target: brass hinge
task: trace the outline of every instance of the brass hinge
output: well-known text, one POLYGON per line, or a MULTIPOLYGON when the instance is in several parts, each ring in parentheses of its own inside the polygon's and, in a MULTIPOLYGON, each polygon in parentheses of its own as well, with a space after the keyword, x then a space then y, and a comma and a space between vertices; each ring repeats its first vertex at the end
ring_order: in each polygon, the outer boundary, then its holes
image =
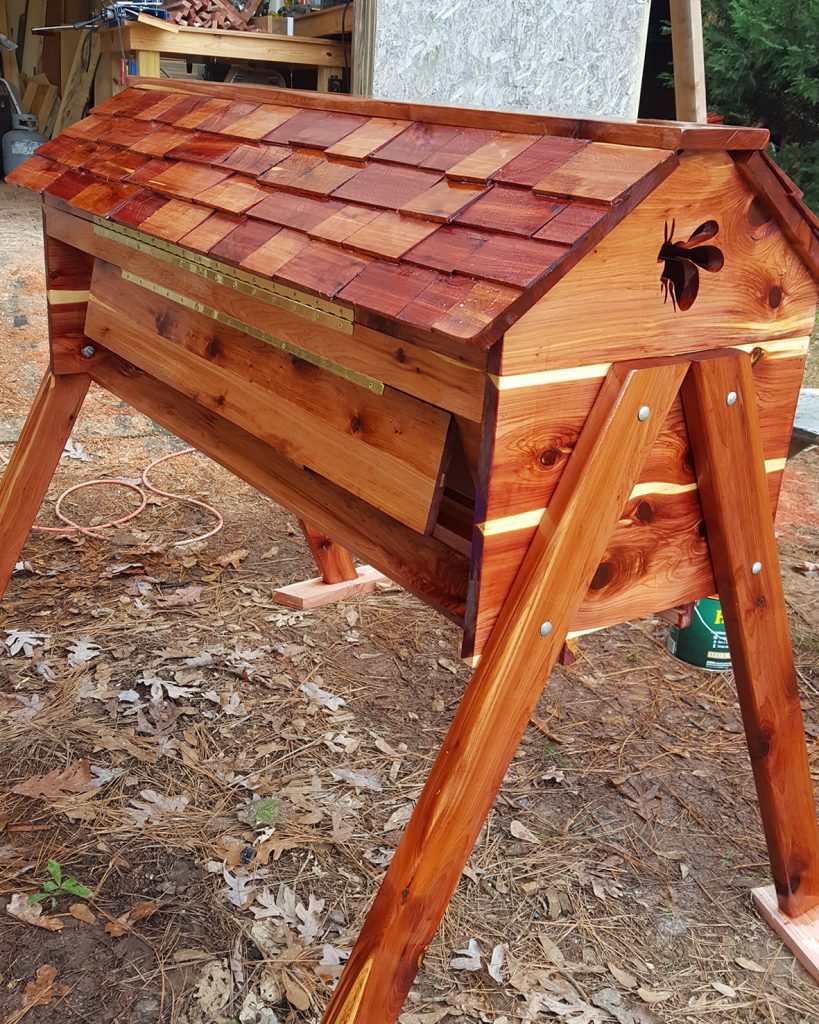
POLYGON ((126 270, 121 270, 124 279, 194 311, 258 339, 287 353, 343 378, 378 395, 383 394, 385 384, 373 378, 333 362, 285 341, 231 316, 163 286, 144 279, 126 270))

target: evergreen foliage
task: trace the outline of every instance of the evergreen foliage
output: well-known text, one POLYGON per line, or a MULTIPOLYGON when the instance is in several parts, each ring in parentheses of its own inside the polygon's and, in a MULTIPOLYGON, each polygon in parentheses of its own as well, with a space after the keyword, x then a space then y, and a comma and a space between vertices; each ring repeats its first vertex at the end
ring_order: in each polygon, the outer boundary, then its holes
POLYGON ((797 183, 805 193, 805 199, 814 210, 819 210, 819 0, 703 0, 704 34, 708 108, 725 116, 725 122, 768 127, 771 132, 773 153, 778 163, 797 183))

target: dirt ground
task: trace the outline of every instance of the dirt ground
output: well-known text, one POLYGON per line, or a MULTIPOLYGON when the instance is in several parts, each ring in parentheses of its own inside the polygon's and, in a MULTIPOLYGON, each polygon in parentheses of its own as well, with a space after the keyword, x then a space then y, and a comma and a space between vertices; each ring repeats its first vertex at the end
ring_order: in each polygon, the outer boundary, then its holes
MULTIPOLYGON (((210 530, 210 516, 175 500, 153 499, 139 518, 100 539, 32 533, 0 614, 0 1022, 33 1024, 317 1024, 470 673, 458 660, 458 630, 395 587, 341 606, 298 615, 271 603, 272 588, 313 574, 308 554, 291 516, 200 456, 186 455, 155 468, 157 486, 209 502, 224 516, 224 530, 204 544, 173 548, 171 542, 210 530)), ((656 1024, 660 1022, 817 1024, 819 991, 750 907, 749 889, 769 876, 731 674, 692 670, 665 654, 663 624, 650 618, 585 637, 577 663, 554 672, 401 1017, 402 1024, 455 1021, 656 1024)), ((0 322, 8 326, 0 356, 0 461, 6 461, 44 363, 45 333, 39 216, 30 198, 0 185, 0 322)), ((819 559, 819 452, 799 454, 788 466, 778 527, 814 780, 819 791, 819 574, 797 570, 819 559)), ((66 487, 97 477, 138 478, 145 465, 182 444, 111 398, 95 393, 87 405, 38 522, 54 525, 54 501, 66 487)), ((104 521, 130 508, 133 495, 120 488, 80 490, 64 507, 83 524, 104 521)))

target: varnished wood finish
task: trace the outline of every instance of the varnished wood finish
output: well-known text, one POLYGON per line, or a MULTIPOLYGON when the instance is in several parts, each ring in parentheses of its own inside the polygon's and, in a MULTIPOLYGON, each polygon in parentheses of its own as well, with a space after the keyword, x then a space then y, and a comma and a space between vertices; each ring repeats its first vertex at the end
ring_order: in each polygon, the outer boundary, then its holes
MULTIPOLYGON (((432 404, 480 422, 485 380, 485 355, 469 346, 463 346, 456 352, 442 343, 438 352, 411 341, 399 341, 368 327, 356 325, 351 336, 305 319, 280 308, 273 311, 267 303, 179 269, 174 272, 173 285, 176 291, 327 359, 373 377, 432 404)), ((63 211, 46 207, 47 231, 55 237, 156 284, 167 284, 167 265, 133 249, 95 234, 92 225, 67 215, 63 211)))
POLYGON ((345 549, 334 542, 324 533, 303 520, 299 520, 299 524, 316 563, 324 583, 329 585, 357 579, 357 571, 350 553, 345 549))
POLYGON ((758 203, 728 155, 691 155, 683 157, 679 169, 660 185, 571 272, 505 333, 501 373, 508 374, 610 361, 626 357, 638 347, 644 355, 678 352, 809 334, 813 327, 817 286, 774 221, 758 224, 758 203), (725 266, 717 273, 701 273, 699 296, 692 307, 682 313, 664 300, 660 288, 661 263, 657 262, 665 227, 675 226, 675 237, 686 239, 701 223, 715 218, 720 227, 714 242, 724 252, 725 266), (594 308, 594 316, 578 316, 578 311, 594 308))
POLYGON ((336 541, 369 562, 391 579, 455 621, 462 622, 468 567, 466 559, 436 539, 416 534, 392 518, 312 472, 282 458, 265 443, 184 395, 113 355, 93 368, 92 376, 96 382, 208 456, 293 513, 333 536, 336 541))
POLYGON ((780 909, 792 917, 819 905, 819 835, 774 528, 764 470, 763 451, 748 355, 737 355, 694 361, 682 392, 687 425, 697 474, 711 558, 723 612, 735 678, 780 909), (731 405, 726 399, 732 394, 736 397, 731 405))
MULTIPOLYGON (((549 134, 617 144, 650 146, 671 150, 687 148, 706 150, 765 150, 770 134, 764 129, 728 127, 713 125, 698 126, 666 121, 609 122, 592 118, 549 117, 535 114, 508 112, 498 113, 479 109, 460 108, 381 100, 341 94, 318 95, 314 93, 294 90, 273 90, 252 86, 182 80, 174 82, 174 89, 193 95, 218 96, 231 99, 299 105, 304 108, 316 107, 377 117, 389 117, 435 124, 480 128, 494 127, 500 130, 549 134)), ((140 88, 167 90, 167 79, 129 78, 129 84, 137 84, 140 88)))
POLYGON ((679 387, 687 364, 680 363, 639 370, 613 369, 593 409, 577 447, 530 548, 479 667, 474 674, 323 1019, 324 1024, 392 1024, 407 993, 537 701, 610 534, 679 387), (657 417, 640 423, 636 412, 648 403, 657 417), (541 623, 550 622, 551 633, 541 636, 541 623))
POLYGON ((47 370, 25 424, 0 481, 0 594, 5 590, 26 539, 47 491, 90 384, 90 378, 85 373, 57 376, 47 370))
POLYGON ((85 327, 85 335, 262 439, 291 461, 312 468, 422 534, 428 532, 440 499, 443 466, 451 416, 395 391, 371 397, 365 389, 312 366, 301 369, 271 348, 244 338, 239 332, 122 279, 117 269, 99 261, 95 268, 85 327), (271 408, 271 395, 275 395, 275 415, 271 408))

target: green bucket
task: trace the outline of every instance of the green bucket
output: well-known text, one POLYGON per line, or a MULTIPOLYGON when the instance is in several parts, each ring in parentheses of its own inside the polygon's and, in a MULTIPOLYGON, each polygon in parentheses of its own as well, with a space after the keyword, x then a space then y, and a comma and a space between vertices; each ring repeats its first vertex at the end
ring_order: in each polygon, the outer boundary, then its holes
POLYGON ((695 602, 691 624, 684 628, 673 626, 668 629, 666 648, 676 658, 695 667, 712 671, 723 671, 731 668, 731 660, 720 603, 717 597, 708 597, 695 602))

